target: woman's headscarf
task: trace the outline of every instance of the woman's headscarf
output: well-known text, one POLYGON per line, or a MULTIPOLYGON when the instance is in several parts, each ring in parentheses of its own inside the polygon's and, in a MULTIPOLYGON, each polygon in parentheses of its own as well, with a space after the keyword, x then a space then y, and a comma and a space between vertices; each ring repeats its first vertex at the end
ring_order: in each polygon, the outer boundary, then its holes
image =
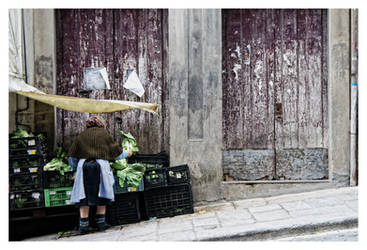
POLYGON ((99 116, 92 116, 91 118, 90 116, 86 123, 86 126, 87 128, 92 127, 97 127, 106 128, 106 123, 103 117, 99 116))

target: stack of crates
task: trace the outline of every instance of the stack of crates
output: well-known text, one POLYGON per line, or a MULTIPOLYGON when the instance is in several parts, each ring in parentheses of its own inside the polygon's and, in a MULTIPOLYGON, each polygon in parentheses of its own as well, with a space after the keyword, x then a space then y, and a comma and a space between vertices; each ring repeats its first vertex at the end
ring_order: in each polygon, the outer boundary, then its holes
POLYGON ((193 213, 193 200, 190 175, 188 165, 173 166, 169 167, 169 156, 165 151, 158 154, 135 155, 129 158, 129 162, 138 162, 151 165, 151 167, 146 169, 144 176, 144 187, 143 196, 145 211, 148 218, 153 217, 159 218, 173 216, 181 214, 193 213))
POLYGON ((9 205, 11 211, 38 208, 44 207, 43 183, 42 176, 42 170, 45 163, 45 160, 47 148, 45 140, 38 136, 33 137, 11 138, 9 140, 9 205))
MULTIPOLYGON (((123 188, 119 184, 119 178, 115 175, 115 184, 114 186, 115 200, 112 205, 107 207, 106 218, 107 222, 112 225, 119 225, 123 224, 136 222, 140 221, 141 217, 141 211, 142 207, 140 206, 141 202, 142 193, 145 189, 145 185, 151 186, 151 182, 146 182, 145 179, 145 174, 138 187, 131 187, 127 185, 126 180, 123 188)), ((168 166, 168 156, 162 153, 161 154, 149 155, 142 155, 138 154, 127 159, 130 164, 135 163, 143 163, 152 165, 152 167, 157 168, 163 168, 168 166)), ((153 182, 157 182, 157 180, 153 180, 153 182)))
POLYGON ((167 186, 167 179, 166 170, 169 165, 169 157, 166 152, 162 152, 158 154, 138 154, 133 156, 128 159, 129 163, 141 163, 148 164, 149 168, 146 169, 144 175, 144 190, 148 190, 153 188, 167 186))
POLYGON ((44 171, 43 174, 44 187, 45 207, 50 207, 63 206, 72 205, 71 200, 70 202, 73 185, 73 179, 74 171, 68 171, 62 174, 58 171, 44 171))
POLYGON ((154 187, 144 190, 144 198, 146 213, 148 217, 156 217, 158 218, 167 217, 184 214, 193 213, 193 198, 192 194, 190 174, 189 170, 188 165, 181 165, 177 166, 173 166, 163 169, 166 177, 166 184, 159 187, 154 187))
POLYGON ((139 222, 141 218, 139 200, 139 192, 126 192, 128 193, 115 194, 115 201, 109 206, 107 206, 106 216, 106 220, 109 224, 114 225, 118 225, 130 223, 139 222))

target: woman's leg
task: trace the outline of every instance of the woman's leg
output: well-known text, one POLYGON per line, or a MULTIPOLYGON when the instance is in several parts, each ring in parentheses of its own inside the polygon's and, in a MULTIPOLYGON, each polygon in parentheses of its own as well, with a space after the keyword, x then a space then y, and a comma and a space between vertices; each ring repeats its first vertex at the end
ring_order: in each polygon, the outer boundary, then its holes
POLYGON ((83 234, 88 233, 89 223, 89 218, 88 220, 89 212, 89 206, 81 206, 79 210, 80 212, 80 219, 79 230, 81 234, 83 234))
POLYGON ((106 212, 106 205, 102 205, 104 206, 97 206, 97 209, 96 214, 105 214, 106 212))
POLYGON ((81 206, 79 210, 80 210, 80 217, 83 218, 88 218, 89 214, 89 206, 81 206))
POLYGON ((106 223, 105 218, 106 209, 106 205, 99 205, 101 206, 97 206, 96 217, 96 223, 98 227, 99 230, 102 231, 107 229, 110 228, 110 225, 106 223))

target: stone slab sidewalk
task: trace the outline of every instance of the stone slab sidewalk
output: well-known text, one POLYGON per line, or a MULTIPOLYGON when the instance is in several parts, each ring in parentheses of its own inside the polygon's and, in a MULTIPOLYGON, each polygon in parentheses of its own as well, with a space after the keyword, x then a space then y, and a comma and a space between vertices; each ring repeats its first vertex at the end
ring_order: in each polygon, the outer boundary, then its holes
POLYGON ((302 241, 323 242, 346 241, 351 242, 351 241, 355 242, 358 241, 358 229, 354 228, 350 229, 335 230, 330 232, 328 231, 326 232, 316 233, 304 235, 292 237, 288 237, 280 239, 279 241, 298 241, 296 242, 302 241))
POLYGON ((55 234, 46 236, 27 239, 29 241, 219 241, 234 240, 238 241, 259 240, 272 240, 284 237, 301 235, 307 233, 350 228, 356 228, 358 223, 358 187, 346 187, 269 197, 217 203, 205 206, 195 207, 195 213, 160 219, 113 227, 104 232, 76 236, 57 238, 55 234))

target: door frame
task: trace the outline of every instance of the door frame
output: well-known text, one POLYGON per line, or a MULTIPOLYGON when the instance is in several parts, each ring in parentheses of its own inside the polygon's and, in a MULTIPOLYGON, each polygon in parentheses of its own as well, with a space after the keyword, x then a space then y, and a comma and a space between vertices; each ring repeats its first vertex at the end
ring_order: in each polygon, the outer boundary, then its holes
POLYGON ((349 58, 349 51, 350 45, 349 41, 350 35, 347 28, 349 24, 349 9, 327 9, 327 43, 328 73, 327 77, 328 81, 328 158, 328 178, 323 180, 264 180, 242 181, 222 181, 222 184, 266 184, 321 183, 341 183, 349 185, 346 181, 349 169, 349 139, 348 135, 349 131, 349 106, 345 104, 345 100, 349 100, 349 60, 343 60, 344 53, 341 57, 336 51, 338 49, 347 54, 347 58, 349 58), (338 74, 339 70, 345 71, 342 73, 348 73, 347 76, 338 74), (342 140, 335 139, 339 134, 343 134, 342 140), (340 24, 340 19, 345 20, 345 24, 340 24), (339 152, 343 152, 342 156, 338 156, 339 152), (338 109, 343 108, 343 110, 338 109))

